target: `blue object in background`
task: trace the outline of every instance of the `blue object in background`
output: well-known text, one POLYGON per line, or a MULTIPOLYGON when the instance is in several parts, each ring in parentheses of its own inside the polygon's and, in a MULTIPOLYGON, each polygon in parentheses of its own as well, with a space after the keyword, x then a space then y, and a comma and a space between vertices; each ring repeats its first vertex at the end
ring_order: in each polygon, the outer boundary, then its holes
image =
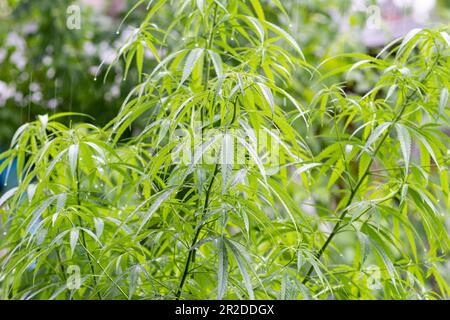
MULTIPOLYGON (((17 186, 17 175, 16 164, 16 160, 14 160, 12 165, 9 170, 9 167, 8 165, 1 173, 0 171, 0 195, 12 188, 16 186, 17 186)), ((0 153, 4 151, 4 150, 1 146, 0 149, 0 153)), ((3 158, 1 161, 0 159, 0 165, 4 162, 3 158)))

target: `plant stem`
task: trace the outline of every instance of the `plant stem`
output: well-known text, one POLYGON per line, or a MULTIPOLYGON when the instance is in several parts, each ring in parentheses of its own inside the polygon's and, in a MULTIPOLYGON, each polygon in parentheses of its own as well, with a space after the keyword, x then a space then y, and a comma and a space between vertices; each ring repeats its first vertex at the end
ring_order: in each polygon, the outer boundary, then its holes
MULTIPOLYGON (((108 278, 117 288, 126 299, 129 300, 129 297, 117 283, 117 280, 114 280, 111 276, 101 264, 97 261, 96 262, 98 265, 108 278)), ((89 256, 95 259, 95 258, 92 254, 87 248, 82 245, 88 255, 89 256)))
MULTIPOLYGON (((203 222, 197 226, 196 230, 197 229, 190 247, 188 255, 183 272, 181 280, 176 295, 177 301, 180 297, 190 269, 190 264, 193 259, 195 251, 193 248, 197 243, 200 233, 204 225, 203 222)), ((202 212, 202 219, 208 209, 210 201, 210 197, 213 185, 218 172, 219 164, 218 161, 215 166, 214 172, 207 191, 205 198, 204 206, 202 212)))
MULTIPOLYGON (((81 227, 82 228, 81 233, 81 239, 83 247, 85 250, 87 256, 94 281, 96 287, 98 286, 98 282, 96 278, 95 277, 95 271, 93 263, 91 258, 88 252, 85 236, 85 231, 83 230, 84 226, 83 222, 80 216, 78 214, 78 220, 81 227)), ((81 207, 80 188, 79 164, 79 158, 77 155, 77 166, 75 172, 76 170, 76 187, 77 203, 78 207, 81 207)), ((98 298, 102 301, 102 297, 99 291, 97 293, 98 298)))
MULTIPOLYGON (((195 250, 193 249, 197 242, 204 224, 203 225, 201 220, 200 223, 196 228, 197 229, 191 244, 184 268, 181 280, 178 288, 176 294, 177 301, 180 297, 186 280, 189 273, 190 267, 191 262, 193 262, 195 258, 195 250)), ((213 36, 216 25, 217 13, 218 8, 217 3, 214 3, 214 7, 213 18, 212 26, 209 33, 206 45, 206 62, 207 62, 205 71, 206 75, 205 76, 204 91, 206 91, 208 87, 209 80, 210 74, 211 60, 209 57, 209 51, 212 45, 213 36)), ((219 162, 217 160, 215 167, 213 175, 206 193, 205 200, 201 216, 202 220, 209 206, 210 196, 215 179, 217 175, 219 166, 219 162)), ((202 137, 203 137, 204 109, 201 109, 202 137)))
MULTIPOLYGON (((67 284, 67 280, 66 271, 64 265, 62 261, 62 258, 59 251, 59 248, 57 248, 56 251, 57 256, 60 267, 62 273, 62 277, 65 283, 67 284)), ((70 299, 70 293, 69 295, 68 291, 66 296, 70 299)))

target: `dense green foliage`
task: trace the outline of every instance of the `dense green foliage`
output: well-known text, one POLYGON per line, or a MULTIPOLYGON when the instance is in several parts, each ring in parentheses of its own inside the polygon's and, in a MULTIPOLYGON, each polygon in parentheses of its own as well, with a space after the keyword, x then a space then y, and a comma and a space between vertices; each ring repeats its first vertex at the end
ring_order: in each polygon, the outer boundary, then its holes
POLYGON ((278 299, 376 299, 449 298, 448 265, 450 239, 448 230, 449 188, 450 109, 448 103, 450 38, 447 26, 412 30, 407 36, 388 45, 377 57, 361 54, 343 54, 312 66, 291 34, 267 17, 287 15, 281 1, 237 0, 151 0, 142 23, 119 51, 127 69, 134 64, 141 82, 127 96, 114 120, 102 128, 85 122, 68 113, 43 116, 20 127, 12 139, 11 149, 1 155, 0 172, 17 160, 19 184, 0 198, 4 237, 0 243, 5 254, 0 259, 1 299, 278 299), (346 81, 355 72, 370 74, 374 86, 362 94, 346 90, 346 81), (291 88, 304 86, 308 78, 321 89, 297 96, 291 88), (145 50, 150 50, 158 63, 154 68, 146 68, 145 50), (73 267, 80 268, 80 288, 73 288, 73 267), (131 137, 123 135, 138 121, 140 131, 131 137), (174 19, 152 22, 170 11, 174 19), (66 117, 73 117, 71 126, 58 121, 66 117), (343 82, 329 84, 337 75, 343 82), (293 73, 300 73, 299 80, 291 79, 293 73))

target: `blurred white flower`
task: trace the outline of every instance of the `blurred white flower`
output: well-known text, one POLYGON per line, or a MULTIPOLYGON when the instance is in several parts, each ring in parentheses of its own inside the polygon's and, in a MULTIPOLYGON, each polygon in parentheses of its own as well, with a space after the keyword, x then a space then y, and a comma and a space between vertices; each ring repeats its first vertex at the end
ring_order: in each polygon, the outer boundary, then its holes
POLYGON ((120 87, 117 85, 115 85, 111 87, 111 96, 114 98, 119 96, 120 94, 120 87))
POLYGON ((20 81, 18 82, 24 82, 24 81, 28 80, 29 76, 30 75, 26 72, 22 72, 19 76, 18 80, 20 81))
POLYGON ((413 17, 415 21, 421 23, 425 23, 430 17, 431 13, 434 8, 436 4, 436 0, 429 0, 425 1, 421 0, 423 1, 415 1, 413 11, 413 17))
POLYGON ((0 63, 2 63, 6 57, 7 52, 6 49, 0 48, 0 63))
POLYGON ((42 98, 43 97, 41 92, 34 92, 31 96, 31 101, 36 104, 41 102, 42 98))
POLYGON ((412 17, 415 22, 420 23, 425 23, 429 18, 432 11, 436 4, 436 0, 393 0, 394 3, 398 8, 403 9, 412 8, 412 17))
MULTIPOLYGON (((409 7, 410 7, 417 1, 413 0, 393 0, 394 4, 398 7, 404 8, 409 7)), ((421 0, 419 1, 424 1, 422 0, 421 0)))
POLYGON ((54 78, 55 74, 55 69, 53 68, 49 68, 51 69, 48 69, 46 74, 47 76, 47 78, 52 79, 54 78))
POLYGON ((92 76, 96 76, 99 69, 99 67, 97 66, 90 66, 89 68, 89 72, 92 76))
POLYGON ((33 23, 29 23, 25 25, 24 24, 23 30, 24 34, 26 34, 27 35, 36 33, 38 30, 38 26, 37 24, 32 22, 33 23))
POLYGON ((31 84, 30 82, 29 90, 33 92, 41 91, 40 90, 40 85, 38 83, 34 82, 32 82, 31 84))
POLYGON ((27 63, 27 61, 24 55, 21 51, 16 51, 11 55, 10 60, 11 62, 16 65, 16 66, 19 70, 23 70, 25 67, 27 63))
POLYGON ((3 107, 8 99, 12 98, 14 97, 16 93, 15 86, 11 85, 9 85, 6 83, 2 81, 0 81, 0 107, 3 107))
POLYGON ((88 42, 84 43, 84 52, 86 56, 92 56, 96 54, 97 50, 97 49, 93 43, 91 42, 88 42))
POLYGON ((23 93, 21 92, 16 92, 15 96, 14 94, 14 99, 17 104, 21 105, 23 101, 23 93))
POLYGON ((51 65, 51 64, 53 61, 52 57, 48 55, 46 55, 42 60, 43 64, 47 66, 51 65))
POLYGON ((5 42, 6 47, 14 47, 19 50, 25 50, 26 45, 25 40, 16 33, 14 32, 10 32, 12 33, 9 33, 5 42))
POLYGON ((99 55, 101 60, 103 64, 111 64, 114 60, 116 56, 116 51, 110 47, 108 43, 106 42, 101 42, 100 45, 99 55))
POLYGON ((54 98, 55 99, 51 99, 47 102, 47 106, 49 109, 53 109, 52 110, 57 108, 58 104, 58 100, 54 98))

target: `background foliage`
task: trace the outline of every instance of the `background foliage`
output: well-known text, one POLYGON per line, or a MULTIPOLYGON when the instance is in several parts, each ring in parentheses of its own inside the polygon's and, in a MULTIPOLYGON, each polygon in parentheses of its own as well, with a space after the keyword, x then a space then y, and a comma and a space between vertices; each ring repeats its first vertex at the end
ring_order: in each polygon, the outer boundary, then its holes
MULTIPOLYGON (((121 82, 128 69, 131 87, 121 98, 105 103, 105 92, 118 83, 110 74, 105 82, 88 80, 87 66, 100 62, 97 56, 71 64, 66 53, 48 67, 64 69, 81 87, 67 96, 87 108, 75 110, 98 113, 97 121, 85 122, 82 116, 64 112, 38 116, 35 121, 22 124, 11 139, 11 149, 1 155, 0 172, 16 173, 19 183, 0 197, 2 224, 0 271, 1 299, 329 299, 441 299, 450 296, 448 284, 449 132, 450 111, 448 106, 450 37, 447 25, 413 30, 373 54, 356 41, 350 43, 338 33, 326 5, 347 12, 340 2, 324 2, 213 0, 171 1, 138 1, 129 17, 141 25, 125 37, 111 68, 121 82), (262 131, 271 135, 270 141, 279 147, 275 163, 268 152, 259 148, 262 131), (115 115, 90 106, 98 103, 107 104, 115 115), (287 13, 301 12, 295 20, 287 13), (227 161, 240 156, 241 163, 227 161), (80 281, 72 276, 79 269, 80 281)), ((2 66, 12 79, 23 73, 7 63, 2 66)), ((73 41, 75 54, 84 44, 84 35, 73 41)), ((45 40, 36 45, 36 57, 42 56, 45 40)), ((357 27, 365 23, 356 16, 351 19, 357 27)), ((36 115, 42 105, 36 102, 36 115)), ((18 107, 9 100, 11 110, 18 107)))

